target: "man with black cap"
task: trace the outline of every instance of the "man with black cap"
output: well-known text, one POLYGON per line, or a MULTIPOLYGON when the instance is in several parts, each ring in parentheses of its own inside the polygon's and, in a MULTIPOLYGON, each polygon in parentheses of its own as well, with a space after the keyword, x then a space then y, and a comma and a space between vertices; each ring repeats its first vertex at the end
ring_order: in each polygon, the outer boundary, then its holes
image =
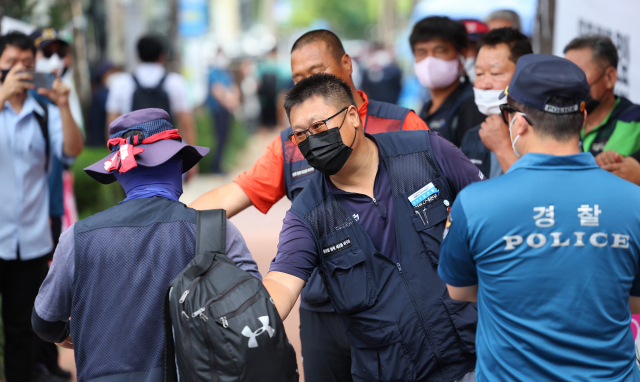
POLYGON ((509 85, 502 95, 508 104, 501 105, 502 115, 509 126, 514 153, 521 157, 503 176, 464 188, 452 206, 447 235, 441 247, 438 274, 445 281, 452 299, 478 302, 479 321, 476 345, 477 351, 476 381, 531 380, 640 381, 640 375, 635 359, 633 335, 630 325, 631 313, 640 313, 640 277, 638 273, 640 258, 640 188, 600 169, 590 153, 582 153, 579 146, 580 132, 586 118, 585 103, 590 87, 583 71, 571 61, 556 56, 531 54, 520 57, 509 85), (607 193, 593 191, 602 185, 606 185, 607 193), (490 203, 478 203, 477 200, 494 200, 490 203))
MULTIPOLYGON (((32 316, 33 329, 46 341, 60 343, 74 349, 79 381, 105 380, 106 375, 111 382, 128 381, 163 381, 164 361, 163 299, 169 283, 194 258, 196 238, 196 212, 177 201, 182 192, 182 174, 194 166, 210 149, 184 144, 177 130, 172 127, 167 113, 160 109, 143 109, 122 115, 111 123, 108 145, 112 153, 84 171, 104 185, 118 180, 126 192, 126 198, 118 205, 77 223, 61 235, 50 271, 38 294, 32 316)), ((227 220, 226 231, 226 254, 241 268, 260 278, 257 268, 238 229, 227 220)))

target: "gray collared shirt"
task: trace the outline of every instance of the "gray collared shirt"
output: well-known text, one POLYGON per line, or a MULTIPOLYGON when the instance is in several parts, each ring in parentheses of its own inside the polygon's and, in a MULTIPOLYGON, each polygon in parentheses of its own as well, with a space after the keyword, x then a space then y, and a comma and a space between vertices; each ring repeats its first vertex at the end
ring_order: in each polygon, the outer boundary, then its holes
MULTIPOLYGON (((46 154, 45 140, 35 114, 44 116, 44 110, 29 93, 19 114, 7 100, 0 111, 0 177, 2 184, 0 192, 0 260, 17 260, 19 247, 19 260, 34 259, 48 254, 53 249, 49 220, 49 197, 45 159, 46 154)), ((56 156, 66 163, 71 163, 70 158, 63 157, 63 146, 62 123, 59 109, 53 105, 48 105, 48 126, 51 157, 56 156)))

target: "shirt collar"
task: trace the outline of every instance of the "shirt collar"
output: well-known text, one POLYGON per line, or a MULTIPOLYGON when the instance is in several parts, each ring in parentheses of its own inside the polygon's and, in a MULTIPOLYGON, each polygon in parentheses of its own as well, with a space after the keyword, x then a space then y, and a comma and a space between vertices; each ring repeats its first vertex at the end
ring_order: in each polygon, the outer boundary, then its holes
POLYGON ((582 170, 595 169, 599 168, 592 154, 588 153, 582 153, 563 156, 559 156, 547 154, 533 153, 526 154, 512 165, 507 172, 508 173, 521 169, 563 170, 582 170))
POLYGON ((357 90, 357 93, 362 97, 364 101, 362 105, 358 108, 358 112, 364 125, 365 122, 366 124, 368 106, 369 102, 368 100, 368 96, 363 91, 357 90))
MULTIPOLYGON (((446 109, 451 106, 451 105, 460 95, 464 91, 471 86, 471 82, 466 75, 463 80, 461 80, 458 86, 445 100, 441 106, 433 113, 428 115, 429 118, 435 115, 441 111, 446 109)), ((425 104, 424 108, 427 110, 432 106, 433 100, 431 99, 425 104)))
POLYGON ((140 62, 136 68, 136 73, 138 73, 145 72, 150 70, 155 71, 164 71, 166 70, 164 66, 162 64, 154 62, 140 62))
MULTIPOLYGON (((607 123, 611 116, 613 112, 618 106, 622 98, 618 97, 617 97, 613 106, 608 114, 599 125, 595 126, 589 133, 594 132, 598 130, 607 123)), ((580 137, 582 140, 585 136, 584 132, 586 127, 586 122, 580 132, 580 137)))

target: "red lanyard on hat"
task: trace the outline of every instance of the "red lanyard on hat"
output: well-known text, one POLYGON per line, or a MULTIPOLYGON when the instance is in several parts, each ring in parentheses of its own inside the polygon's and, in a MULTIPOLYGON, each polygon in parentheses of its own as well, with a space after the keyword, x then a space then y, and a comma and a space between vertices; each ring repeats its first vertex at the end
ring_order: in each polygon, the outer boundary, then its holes
POLYGON ((177 129, 172 129, 155 134, 139 142, 139 136, 137 135, 127 138, 116 137, 108 140, 107 145, 109 149, 119 144, 119 150, 108 160, 104 164, 105 170, 109 172, 116 170, 120 170, 120 173, 124 173, 137 166, 135 156, 145 151, 145 149, 136 147, 135 146, 139 144, 150 144, 161 140, 172 139, 176 139, 182 142, 182 139, 177 129))

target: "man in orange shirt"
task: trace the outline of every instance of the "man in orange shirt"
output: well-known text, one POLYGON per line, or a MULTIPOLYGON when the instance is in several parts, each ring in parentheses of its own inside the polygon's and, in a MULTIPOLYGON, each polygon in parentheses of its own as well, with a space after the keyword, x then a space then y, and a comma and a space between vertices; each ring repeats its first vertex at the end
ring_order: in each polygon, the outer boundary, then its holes
MULTIPOLYGON (((252 205, 265 213, 285 195, 292 201, 308 182, 315 170, 304 159, 297 146, 287 139, 292 131, 290 126, 268 145, 264 153, 249 170, 239 175, 233 182, 208 192, 189 206, 199 210, 220 208, 226 209, 228 218, 252 205)), ((291 55, 291 66, 294 83, 320 72, 332 74, 346 82, 352 90, 366 133, 373 134, 401 130, 428 130, 426 124, 411 110, 387 103, 369 100, 365 93, 356 90, 351 77, 352 65, 350 56, 346 54, 339 38, 332 32, 325 30, 315 30, 302 35, 293 45, 291 55)), ((334 312, 321 277, 315 270, 302 293, 300 315, 301 325, 300 330, 306 382, 351 381, 351 359, 350 346, 340 317, 334 312)))

